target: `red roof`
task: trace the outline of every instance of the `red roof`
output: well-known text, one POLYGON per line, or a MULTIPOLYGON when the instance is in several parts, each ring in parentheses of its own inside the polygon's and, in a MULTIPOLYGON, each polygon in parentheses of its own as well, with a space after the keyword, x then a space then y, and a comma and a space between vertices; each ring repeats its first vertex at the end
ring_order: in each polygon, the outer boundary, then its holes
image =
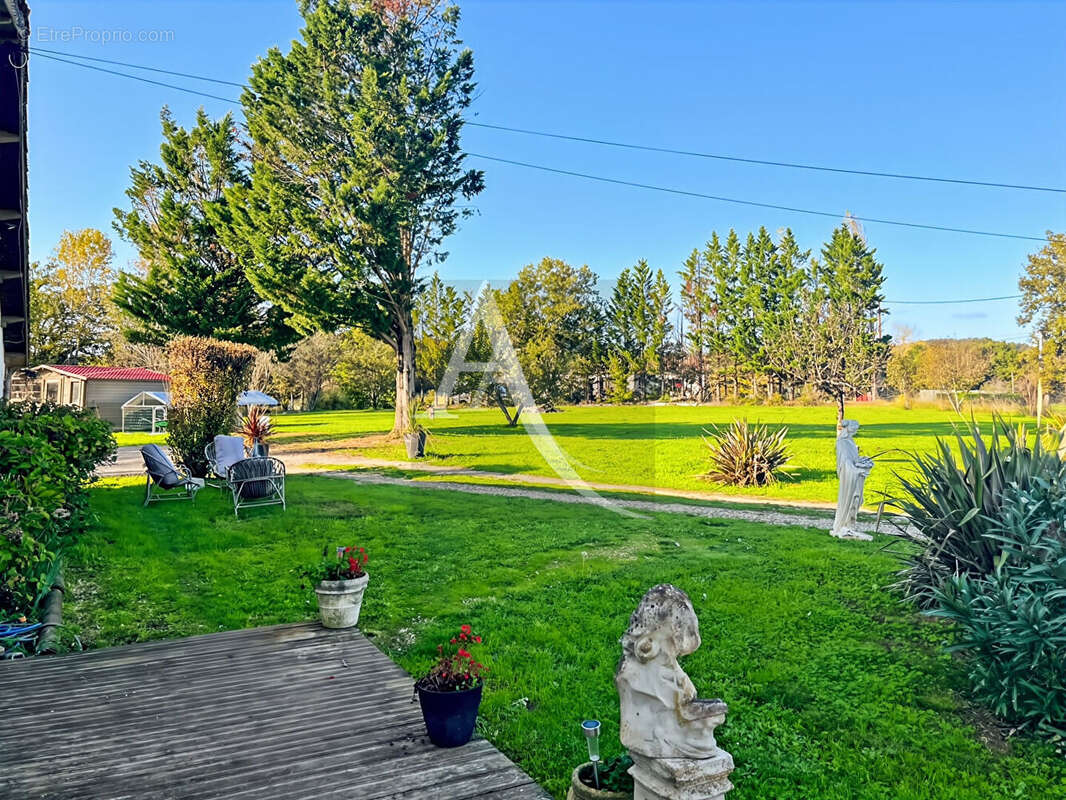
POLYGON ((48 365, 47 368, 71 375, 94 380, 144 381, 163 382, 169 380, 169 375, 143 368, 132 368, 97 366, 69 365, 48 365))

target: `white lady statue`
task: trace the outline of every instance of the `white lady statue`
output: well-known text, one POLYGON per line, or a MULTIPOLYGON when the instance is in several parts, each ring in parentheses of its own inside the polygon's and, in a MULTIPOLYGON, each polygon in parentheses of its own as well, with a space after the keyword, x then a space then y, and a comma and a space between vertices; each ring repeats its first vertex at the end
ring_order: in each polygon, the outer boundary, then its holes
POLYGON ((844 420, 837 425, 836 456, 837 474, 839 482, 838 502, 831 534, 835 537, 845 539, 872 540, 871 536, 857 529, 857 515, 863 501, 864 484, 874 465, 873 459, 861 456, 853 437, 858 430, 860 424, 854 420, 844 420))

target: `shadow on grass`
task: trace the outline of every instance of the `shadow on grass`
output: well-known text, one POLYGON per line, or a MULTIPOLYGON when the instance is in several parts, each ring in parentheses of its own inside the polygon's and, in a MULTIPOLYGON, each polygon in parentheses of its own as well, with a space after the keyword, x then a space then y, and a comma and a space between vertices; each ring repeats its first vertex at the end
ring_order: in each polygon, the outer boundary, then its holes
MULTIPOLYGON (((629 422, 625 423, 569 423, 552 419, 547 426, 557 436, 592 439, 641 440, 700 439, 705 430, 711 430, 711 423, 666 422, 662 423, 629 422)), ((877 423, 861 425, 858 440, 875 438, 896 439, 901 438, 952 437, 962 429, 958 422, 946 421, 942 423, 877 423)), ((786 421, 765 423, 756 417, 748 416, 749 423, 767 424, 770 428, 789 427, 788 438, 830 441, 835 438, 835 423, 819 424, 790 424, 786 421)), ((497 436, 527 435, 523 427, 510 428, 504 425, 457 425, 433 431, 434 435, 497 436)))

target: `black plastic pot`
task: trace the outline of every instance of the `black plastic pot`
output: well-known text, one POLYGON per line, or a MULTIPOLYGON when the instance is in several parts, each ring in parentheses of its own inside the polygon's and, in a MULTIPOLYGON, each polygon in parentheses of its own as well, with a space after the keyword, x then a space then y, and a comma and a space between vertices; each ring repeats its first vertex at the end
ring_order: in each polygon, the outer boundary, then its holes
POLYGON ((427 434, 425 430, 416 432, 404 434, 405 445, 408 458, 412 459, 424 457, 424 451, 427 434))
POLYGON ((441 692, 426 690, 416 685, 423 717, 430 740, 439 747, 457 747, 467 743, 473 735, 482 693, 482 685, 468 690, 449 692, 441 692))

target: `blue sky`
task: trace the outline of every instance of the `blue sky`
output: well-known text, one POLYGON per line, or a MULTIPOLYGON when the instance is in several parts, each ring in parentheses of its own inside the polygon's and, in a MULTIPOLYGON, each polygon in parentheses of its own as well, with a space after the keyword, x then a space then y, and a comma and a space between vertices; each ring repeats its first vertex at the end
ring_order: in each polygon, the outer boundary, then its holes
MULTIPOLYGON (((1066 103, 1061 102, 1066 65, 1066 3, 585 2, 494 0, 463 3, 462 36, 475 53, 480 95, 473 109, 478 122, 756 158, 1066 188, 1066 103)), ((664 194, 472 160, 486 171, 486 191, 475 200, 478 212, 451 241, 442 275, 456 281, 507 280, 524 265, 549 255, 589 266, 607 280, 642 257, 674 278, 683 258, 715 230, 792 227, 803 246, 818 249, 835 223, 829 219, 664 194)), ((833 175, 623 150, 468 128, 464 141, 468 151, 598 175, 768 203, 951 226, 1041 236, 1046 229, 1066 230, 1066 195, 833 175)), ((214 116, 238 106, 33 57, 30 76, 30 217, 32 258, 45 259, 64 228, 110 227, 113 207, 124 205, 129 165, 158 156, 160 107, 165 103, 186 124, 201 104, 214 116)), ((33 46, 242 81, 256 58, 272 45, 289 46, 300 25, 295 0, 114 0, 107 2, 32 2, 33 46), (126 31, 134 41, 101 41, 104 32, 126 31)), ((933 300, 1017 294, 1017 276, 1039 243, 870 225, 865 230, 885 266, 887 297, 892 300, 933 300)), ((955 306, 893 306, 889 325, 910 325, 921 336, 1020 337, 1014 301, 955 306)), ((156 75, 150 77, 236 98, 239 89, 156 75)), ((127 244, 117 241, 120 267, 135 255, 127 244)))

